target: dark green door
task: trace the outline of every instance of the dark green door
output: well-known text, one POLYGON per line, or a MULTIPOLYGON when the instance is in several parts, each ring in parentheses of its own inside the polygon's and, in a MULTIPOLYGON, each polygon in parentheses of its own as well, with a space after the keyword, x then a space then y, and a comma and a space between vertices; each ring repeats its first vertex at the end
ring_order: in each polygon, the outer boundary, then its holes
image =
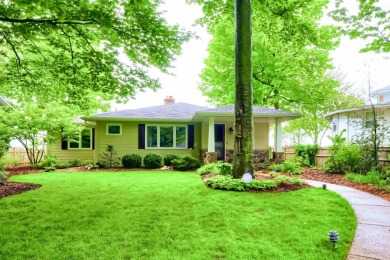
POLYGON ((216 124, 214 125, 215 137, 215 151, 217 154, 217 159, 220 160, 225 160, 225 125, 223 124, 216 124))

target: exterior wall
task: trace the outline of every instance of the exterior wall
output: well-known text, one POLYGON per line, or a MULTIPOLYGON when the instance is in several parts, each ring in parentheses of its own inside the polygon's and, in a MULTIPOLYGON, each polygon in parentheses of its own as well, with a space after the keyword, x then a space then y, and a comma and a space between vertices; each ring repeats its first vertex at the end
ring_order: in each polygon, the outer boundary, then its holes
MULTIPOLYGON (((163 157, 168 154, 172 154, 181 155, 188 154, 200 159, 200 153, 201 133, 200 124, 194 124, 194 149, 161 149, 163 148, 155 149, 151 149, 147 148, 143 149, 138 149, 138 124, 153 124, 156 122, 116 122, 122 124, 122 135, 114 136, 116 135, 106 135, 106 122, 98 122, 97 125, 96 138, 97 142, 96 149, 97 155, 105 152, 107 145, 113 145, 119 156, 122 157, 126 154, 133 153, 138 154, 143 157, 149 153, 155 153, 159 154, 163 157)), ((188 125, 188 123, 173 123, 168 125, 188 125)), ((111 123, 116 123, 114 122, 108 122, 111 123)))
MULTIPOLYGON (((361 130, 363 126, 364 122, 362 119, 367 112, 371 112, 370 108, 367 109, 353 112, 348 112, 337 114, 332 117, 332 121, 335 121, 337 124, 337 131, 332 131, 332 135, 340 134, 343 129, 347 130, 343 136, 347 138, 348 141, 353 141, 357 136, 361 134, 361 130)), ((387 121, 387 123, 390 123, 390 109, 386 108, 387 109, 376 109, 377 113, 387 121)), ((390 132, 384 139, 383 146, 390 146, 390 132)))
MULTIPOLYGON (((66 162, 70 160, 76 159, 85 160, 90 160, 94 161, 95 157, 95 151, 97 150, 89 149, 70 149, 62 150, 62 142, 61 133, 59 130, 55 135, 56 140, 54 144, 49 147, 48 152, 50 154, 55 154, 59 162, 66 162)), ((96 137, 95 135, 95 139, 96 141, 96 137)))
POLYGON ((256 123, 255 125, 254 123, 254 128, 253 141, 254 139, 253 145, 253 149, 256 150, 268 150, 269 144, 269 124, 267 123, 256 123))

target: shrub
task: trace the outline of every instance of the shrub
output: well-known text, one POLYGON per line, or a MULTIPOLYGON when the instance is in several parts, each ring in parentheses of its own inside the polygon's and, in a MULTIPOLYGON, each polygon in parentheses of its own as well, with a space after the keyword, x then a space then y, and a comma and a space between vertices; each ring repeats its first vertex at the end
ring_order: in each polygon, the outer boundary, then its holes
POLYGON ((79 159, 72 159, 74 160, 69 160, 69 162, 68 162, 70 167, 77 167, 82 166, 82 161, 79 159))
POLYGON ((164 165, 167 166, 172 166, 172 165, 171 161, 175 159, 177 159, 180 157, 174 154, 167 154, 166 156, 165 154, 164 161, 164 165))
POLYGON ((142 164, 142 158, 140 155, 133 153, 132 154, 128 154, 123 156, 122 159, 122 166, 125 168, 140 168, 142 164))
POLYGON ((362 172, 362 151, 360 146, 356 144, 352 143, 344 143, 337 146, 337 149, 333 148, 330 149, 331 157, 326 160, 324 168, 328 172, 335 173, 358 172, 362 172))
POLYGON ((5 168, 11 167, 15 167, 19 164, 20 160, 18 158, 14 158, 6 156, 1 159, 0 160, 1 163, 3 163, 5 168))
POLYGON ((281 164, 273 164, 268 167, 270 169, 274 171, 280 171, 288 173, 298 174, 302 174, 302 170, 300 169, 300 165, 298 162, 294 162, 290 160, 286 160, 281 164))
POLYGON ((195 159, 195 158, 189 155, 183 155, 177 159, 171 160, 172 166, 175 170, 185 171, 195 169, 200 167, 201 165, 201 163, 199 159, 195 159))
POLYGON ((42 161, 41 161, 38 163, 37 164, 41 167, 39 168, 51 167, 56 167, 58 163, 57 157, 53 154, 48 154, 47 156, 46 154, 42 161))
POLYGON ((231 175, 232 171, 232 164, 223 162, 219 162, 215 163, 212 163, 204 165, 197 170, 197 173, 202 176, 202 175, 209 174, 225 175, 226 176, 231 175))
POLYGON ((56 168, 60 169, 64 169, 72 166, 69 165, 69 163, 57 163, 55 167, 56 168))
POLYGON ((315 164, 315 160, 318 149, 318 145, 316 144, 310 145, 306 145, 298 144, 300 145, 295 145, 295 153, 297 157, 298 162, 303 166, 314 166, 315 164))
POLYGON ((6 177, 7 173, 4 169, 4 165, 1 161, 0 164, 0 182, 1 184, 6 177))
POLYGON ((104 153, 99 155, 100 159, 97 165, 102 168, 111 167, 109 168, 119 166, 121 159, 122 158, 118 157, 118 154, 114 148, 113 145, 107 145, 106 150, 104 153))
POLYGON ((162 157, 158 154, 154 153, 150 153, 146 155, 143 160, 144 166, 147 168, 157 168, 161 167, 162 157))

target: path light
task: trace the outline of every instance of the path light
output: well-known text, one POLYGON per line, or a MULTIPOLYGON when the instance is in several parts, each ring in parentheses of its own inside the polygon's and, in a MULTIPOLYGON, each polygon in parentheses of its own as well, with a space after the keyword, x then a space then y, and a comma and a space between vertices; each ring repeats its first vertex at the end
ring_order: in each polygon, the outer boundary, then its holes
POLYGON ((242 181, 243 179, 244 183, 248 183, 252 181, 252 175, 250 173, 245 173, 242 177, 242 181))
POLYGON ((336 231, 330 231, 328 234, 329 239, 333 244, 335 248, 336 241, 337 243, 339 239, 339 233, 336 231))
POLYGON ((325 183, 322 185, 323 189, 326 189, 327 187, 327 185, 325 183))
POLYGON ((231 135, 235 132, 234 131, 233 127, 231 127, 229 128, 229 132, 231 135))

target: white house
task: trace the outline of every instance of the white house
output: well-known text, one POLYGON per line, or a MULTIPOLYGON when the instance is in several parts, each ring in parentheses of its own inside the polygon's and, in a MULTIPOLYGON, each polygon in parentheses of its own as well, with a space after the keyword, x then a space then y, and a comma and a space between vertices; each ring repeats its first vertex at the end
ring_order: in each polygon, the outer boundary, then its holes
MULTIPOLYGON (((339 134, 345 129, 345 132, 343 136, 347 138, 348 141, 353 141, 364 132, 366 133, 373 129, 374 123, 374 118, 373 107, 375 110, 379 124, 386 122, 390 127, 390 86, 386 86, 371 93, 370 96, 374 106, 368 105, 361 107, 357 107, 334 111, 325 115, 325 116, 331 123, 331 128, 332 135, 339 134)), ((383 146, 390 146, 390 130, 383 142, 383 146)))

